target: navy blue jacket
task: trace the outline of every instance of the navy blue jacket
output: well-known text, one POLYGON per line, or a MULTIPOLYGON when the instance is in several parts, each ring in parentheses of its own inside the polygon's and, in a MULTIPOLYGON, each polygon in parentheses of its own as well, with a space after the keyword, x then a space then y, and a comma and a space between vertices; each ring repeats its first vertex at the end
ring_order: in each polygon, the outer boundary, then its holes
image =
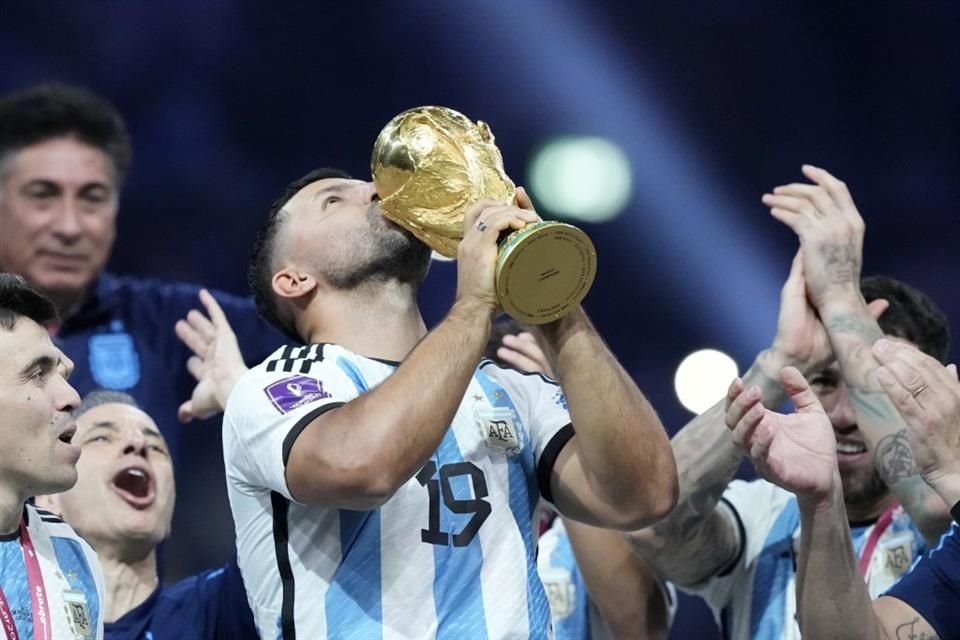
POLYGON ((104 624, 104 640, 256 640, 258 636, 247 600, 238 566, 234 558, 225 567, 189 577, 169 587, 156 589, 148 599, 115 622, 104 624))

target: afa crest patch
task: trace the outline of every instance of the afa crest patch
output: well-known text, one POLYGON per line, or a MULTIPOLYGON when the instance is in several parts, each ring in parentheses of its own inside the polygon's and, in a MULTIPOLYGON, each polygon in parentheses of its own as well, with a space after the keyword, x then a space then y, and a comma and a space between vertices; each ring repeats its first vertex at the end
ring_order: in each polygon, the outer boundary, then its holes
POLYGON ((141 374, 140 359, 132 336, 128 332, 117 332, 96 334, 91 336, 88 343, 88 357, 91 374, 98 386, 106 389, 119 390, 132 388, 139 382, 141 374))
POLYGON ((488 410, 477 410, 476 415, 476 421, 482 437, 488 447, 510 456, 517 454, 524 448, 523 435, 514 413, 510 408, 495 407, 488 410))
POLYGON ((323 387, 323 383, 317 379, 302 375, 293 375, 277 381, 266 387, 264 391, 275 408, 281 413, 287 413, 319 400, 332 397, 323 387))

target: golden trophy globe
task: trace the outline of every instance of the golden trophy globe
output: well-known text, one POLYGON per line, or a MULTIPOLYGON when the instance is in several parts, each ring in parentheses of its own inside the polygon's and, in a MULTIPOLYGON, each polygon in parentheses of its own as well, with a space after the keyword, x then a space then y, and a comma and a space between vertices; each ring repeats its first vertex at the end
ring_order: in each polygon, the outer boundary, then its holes
MULTIPOLYGON (((508 204, 515 203, 516 187, 504 171, 502 157, 489 127, 483 122, 473 122, 457 111, 441 106, 423 106, 400 113, 383 128, 375 142, 371 163, 373 178, 385 217, 409 231, 439 254, 453 259, 463 235, 464 212, 479 199, 490 198, 508 204)), ((532 325, 544 324, 564 316, 582 301, 593 282, 596 271, 596 251, 589 237, 577 227, 557 221, 542 221, 501 236, 495 274, 495 286, 501 308, 519 322, 532 325)))

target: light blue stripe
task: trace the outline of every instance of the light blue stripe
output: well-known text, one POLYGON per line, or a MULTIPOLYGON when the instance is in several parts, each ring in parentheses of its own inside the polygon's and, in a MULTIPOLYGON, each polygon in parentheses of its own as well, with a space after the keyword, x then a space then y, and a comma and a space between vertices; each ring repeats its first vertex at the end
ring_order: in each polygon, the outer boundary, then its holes
POLYGON ((0 584, 6 597, 11 611, 22 611, 27 613, 22 617, 14 616, 16 629, 20 638, 33 638, 32 604, 29 595, 26 567, 19 538, 13 540, 0 542, 0 584))
POLYGON ((55 536, 50 537, 60 570, 64 575, 72 590, 79 591, 85 595, 88 612, 92 626, 96 626, 100 612, 100 601, 93 576, 80 542, 74 539, 55 536))
MULTIPOLYGON (((447 546, 433 545, 435 566, 434 596, 438 628, 436 640, 461 640, 465 638, 483 640, 487 638, 486 622, 480 577, 483 563, 483 555, 479 535, 475 536, 466 547, 453 547, 452 535, 461 532, 471 519, 473 514, 456 514, 441 503, 440 508, 440 530, 450 534, 447 546)), ((452 427, 448 429, 434 457, 438 470, 444 465, 465 461, 452 427)), ((472 481, 466 476, 455 476, 450 478, 451 488, 456 499, 471 499, 473 495, 472 481)))
POLYGON ((339 356, 336 362, 340 367, 352 381, 357 389, 358 393, 363 393, 367 391, 368 387, 362 374, 355 364, 343 356, 339 356))
POLYGON ((558 541, 549 559, 550 566, 568 570, 570 575, 574 598, 572 611, 565 617, 554 620, 554 640, 582 640, 590 638, 589 627, 589 601, 583 579, 576 562, 568 535, 565 530, 562 534, 554 531, 558 541))
POLYGON ((381 567, 380 543, 381 531, 379 510, 362 512, 358 511, 339 510, 340 538, 342 558, 325 597, 325 610, 329 638, 338 638, 364 640, 379 640, 382 636, 381 567))
POLYGON ((529 434, 520 419, 520 415, 506 390, 479 369, 475 376, 492 406, 510 409, 514 413, 518 436, 522 439, 523 449, 518 455, 508 456, 509 506, 523 539, 527 569, 527 592, 528 622, 531 640, 546 640, 550 621, 549 603, 536 569, 536 541, 533 529, 533 513, 539 497, 534 451, 529 434))
MULTIPOLYGON (((379 640, 382 636, 381 530, 380 513, 378 509, 369 511, 339 510, 341 560, 325 598, 325 606, 328 634, 329 638, 355 638, 359 640, 379 640)), ((368 390, 368 385, 358 367, 345 357, 339 356, 336 361, 339 366, 353 382, 360 395, 368 390)))
POLYGON ((793 535, 799 525, 799 511, 796 499, 791 497, 778 517, 765 540, 763 549, 757 560, 757 567, 752 588, 751 609, 751 638, 756 640, 777 639, 781 637, 783 628, 788 623, 785 619, 787 587, 795 572, 794 564, 793 535))

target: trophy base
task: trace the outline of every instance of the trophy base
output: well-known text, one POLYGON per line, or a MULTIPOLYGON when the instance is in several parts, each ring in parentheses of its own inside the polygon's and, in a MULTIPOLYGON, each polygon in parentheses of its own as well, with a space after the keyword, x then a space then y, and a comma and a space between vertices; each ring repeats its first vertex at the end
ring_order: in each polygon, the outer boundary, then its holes
POLYGON ((546 221, 530 225, 507 236, 501 243, 496 266, 495 285, 500 304, 505 312, 519 322, 530 325, 544 324, 563 317, 579 304, 588 292, 596 274, 597 260, 595 248, 588 236, 577 227, 562 222, 546 221))

